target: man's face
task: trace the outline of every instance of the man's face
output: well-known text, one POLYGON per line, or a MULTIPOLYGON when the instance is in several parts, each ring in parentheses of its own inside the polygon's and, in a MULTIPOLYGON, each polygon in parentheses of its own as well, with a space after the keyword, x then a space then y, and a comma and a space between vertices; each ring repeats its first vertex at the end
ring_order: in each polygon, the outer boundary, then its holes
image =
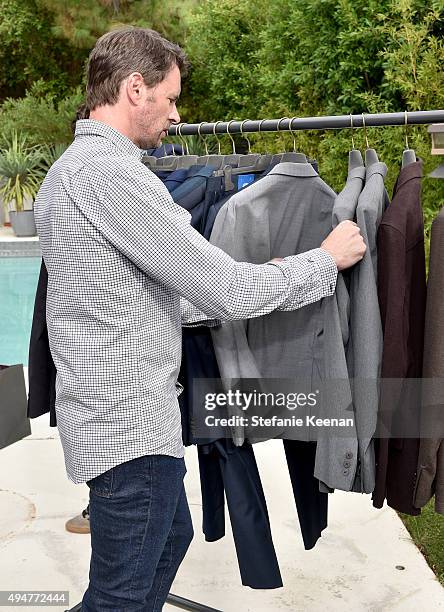
POLYGON ((160 146, 163 138, 167 135, 167 131, 172 123, 180 123, 180 117, 176 108, 176 103, 181 91, 181 81, 180 70, 175 64, 167 74, 163 81, 152 88, 146 88, 144 92, 146 96, 143 104, 137 108, 134 119, 135 124, 136 144, 142 149, 156 148, 160 146))

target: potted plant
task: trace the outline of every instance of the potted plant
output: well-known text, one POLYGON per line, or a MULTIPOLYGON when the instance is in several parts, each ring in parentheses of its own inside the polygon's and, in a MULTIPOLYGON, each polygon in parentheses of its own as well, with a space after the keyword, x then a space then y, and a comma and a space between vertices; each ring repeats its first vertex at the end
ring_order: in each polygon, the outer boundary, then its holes
POLYGON ((10 141, 0 149, 0 194, 4 205, 8 210, 11 223, 16 236, 35 236, 37 233, 34 219, 33 202, 45 174, 42 165, 42 154, 39 147, 27 147, 26 138, 13 133, 10 141))

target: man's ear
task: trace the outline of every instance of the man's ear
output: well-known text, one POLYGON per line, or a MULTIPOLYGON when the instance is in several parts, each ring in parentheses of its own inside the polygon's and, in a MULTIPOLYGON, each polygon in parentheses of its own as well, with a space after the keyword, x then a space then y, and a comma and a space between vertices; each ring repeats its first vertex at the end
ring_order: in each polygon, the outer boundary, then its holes
POLYGON ((146 88, 142 75, 138 72, 135 72, 130 74, 125 83, 126 94, 130 100, 134 105, 139 105, 143 101, 144 95, 144 91, 146 88))

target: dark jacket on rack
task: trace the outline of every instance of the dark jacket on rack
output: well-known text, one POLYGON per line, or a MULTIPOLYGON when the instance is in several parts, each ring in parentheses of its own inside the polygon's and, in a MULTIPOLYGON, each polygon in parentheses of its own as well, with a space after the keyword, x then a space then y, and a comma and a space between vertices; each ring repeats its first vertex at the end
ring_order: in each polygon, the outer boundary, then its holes
POLYGON ((419 439, 411 437, 415 427, 419 428, 419 409, 421 398, 419 384, 408 384, 408 379, 420 379, 422 372, 426 284, 423 219, 420 198, 421 191, 422 163, 418 161, 401 169, 394 189, 393 200, 383 216, 377 235, 378 255, 378 294, 383 326, 383 346, 381 375, 382 379, 400 379, 382 386, 381 393, 379 436, 376 441, 376 484, 373 496, 373 506, 381 508, 386 497, 388 505, 398 511, 412 515, 420 514, 413 504, 413 497, 418 459, 419 439), (401 435, 400 426, 404 422, 409 428, 404 439, 401 435), (388 438, 391 432, 397 437, 388 438))
POLYGON ((56 369, 50 352, 46 318, 46 300, 48 276, 45 264, 42 258, 35 300, 29 348, 28 375, 29 386, 27 413, 28 418, 35 418, 50 411, 50 426, 56 427, 55 400, 55 391, 56 369))
POLYGON ((206 541, 215 541, 225 536, 225 496, 226 498, 241 577, 243 585, 258 589, 269 589, 282 587, 282 580, 273 544, 266 502, 252 446, 247 443, 240 447, 235 447, 230 440, 221 439, 209 445, 198 446, 198 453, 202 495, 203 513, 203 529, 206 541))
POLYGON ((431 246, 427 292, 427 301, 425 323, 425 333, 423 375, 425 380, 435 378, 435 386, 425 387, 422 400, 423 419, 430 429, 429 411, 434 411, 437 424, 435 431, 440 431, 436 437, 421 438, 420 443, 417 480, 414 501, 415 507, 422 507, 435 495, 435 511, 444 515, 444 439, 443 435, 444 407, 444 392, 443 388, 444 368, 444 274, 443 266, 444 258, 444 209, 442 209, 432 224, 431 237, 431 246))

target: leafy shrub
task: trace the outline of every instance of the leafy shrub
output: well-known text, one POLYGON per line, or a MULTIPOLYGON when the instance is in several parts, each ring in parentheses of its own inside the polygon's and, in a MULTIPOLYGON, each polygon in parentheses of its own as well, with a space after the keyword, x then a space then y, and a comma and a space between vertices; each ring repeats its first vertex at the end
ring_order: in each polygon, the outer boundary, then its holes
POLYGON ((44 82, 40 79, 31 88, 25 97, 17 99, 7 99, 3 104, 0 110, 0 122, 3 138, 9 139, 15 130, 24 134, 30 144, 48 144, 67 143, 72 140, 72 134, 71 123, 75 115, 76 110, 84 98, 79 87, 57 103, 55 94, 48 92, 44 82))

